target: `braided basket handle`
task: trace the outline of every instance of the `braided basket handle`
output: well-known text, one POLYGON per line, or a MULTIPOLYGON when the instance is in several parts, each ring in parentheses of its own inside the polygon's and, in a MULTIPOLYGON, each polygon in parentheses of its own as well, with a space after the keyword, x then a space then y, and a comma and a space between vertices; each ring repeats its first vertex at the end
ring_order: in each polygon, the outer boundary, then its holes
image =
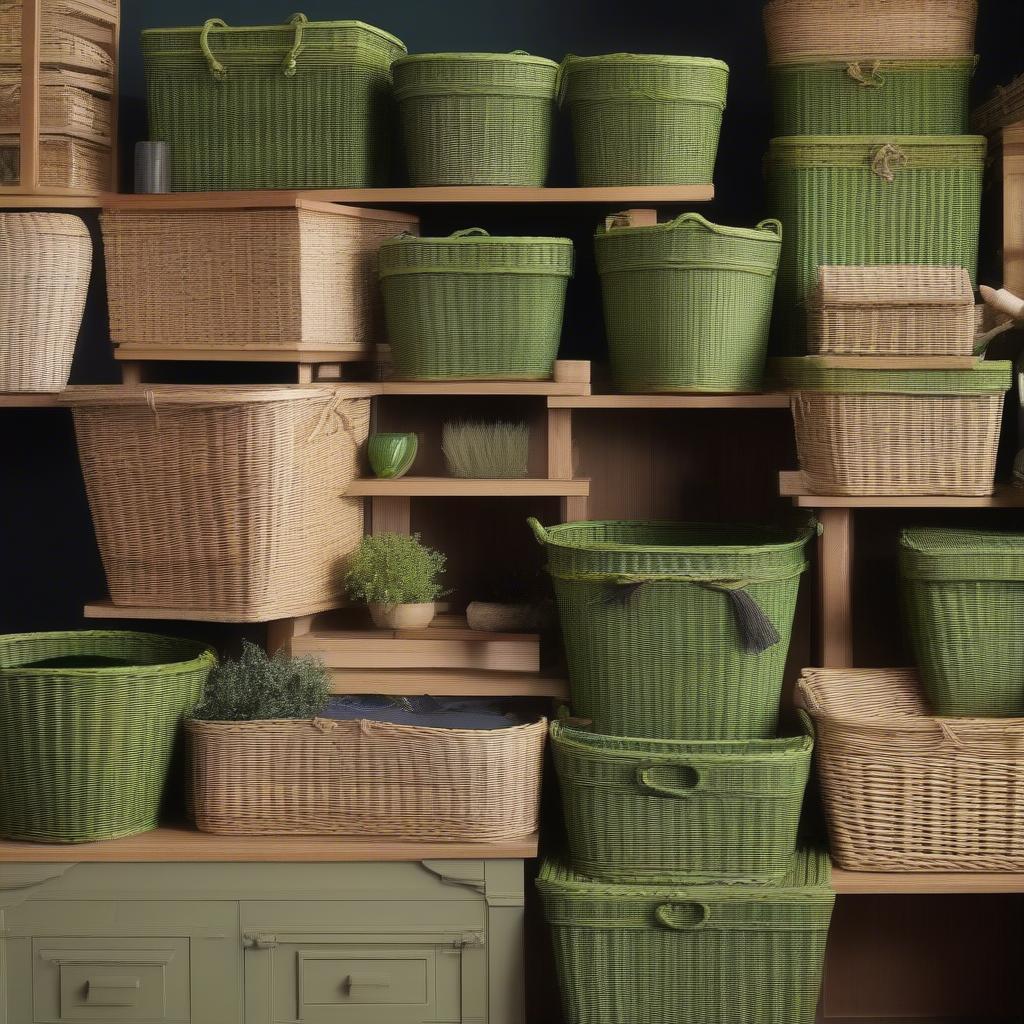
POLYGON ((223 64, 213 54, 209 44, 209 36, 212 29, 217 28, 227 29, 228 25, 222 18, 210 18, 203 24, 200 34, 199 44, 201 51, 207 62, 211 76, 218 81, 226 77, 227 71, 223 64))
POLYGON ((479 227, 472 227, 458 230, 452 233, 450 238, 455 239, 467 237, 490 237, 490 233, 486 230, 479 227))
POLYGON ((760 221, 756 226, 756 230, 762 231, 777 235, 780 239, 783 235, 783 227, 780 220, 773 218, 770 218, 760 221))
POLYGON ((548 534, 544 526, 534 517, 529 517, 527 523, 530 527, 534 535, 538 542, 542 547, 547 545, 548 541, 548 534))

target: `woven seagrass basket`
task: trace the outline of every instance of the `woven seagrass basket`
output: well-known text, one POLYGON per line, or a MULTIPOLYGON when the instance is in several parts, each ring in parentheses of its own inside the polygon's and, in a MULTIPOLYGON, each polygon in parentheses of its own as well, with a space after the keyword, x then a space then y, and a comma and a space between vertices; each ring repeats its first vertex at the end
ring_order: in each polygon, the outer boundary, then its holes
MULTIPOLYGON (((117 19, 117 7, 102 0, 93 6, 107 9, 95 17, 86 16, 83 5, 74 7, 53 0, 41 5, 40 65, 45 74, 47 68, 60 68, 103 75, 109 87, 114 69, 114 39, 113 26, 117 19), (106 39, 108 46, 101 45, 99 39, 106 39)), ((0 68, 20 67, 22 63, 22 4, 16 0, 0 0, 0 68)))
MULTIPOLYGON (((54 135, 39 137, 39 170, 40 184, 48 188, 69 189, 96 193, 108 190, 112 187, 112 163, 110 149, 78 138, 54 135)), ((0 185, 14 185, 19 183, 21 174, 20 137, 16 135, 0 135, 0 185)))
POLYGON ((687 391, 727 392, 759 390, 763 379, 782 230, 778 221, 764 221, 753 230, 714 225, 696 213, 684 214, 669 223, 645 227, 599 227, 594 244, 600 274, 613 383, 625 392, 687 391))
MULTIPOLYGON (((43 133, 69 135, 101 144, 110 145, 112 125, 112 106, 110 98, 110 84, 101 76, 72 72, 59 69, 41 68, 40 73, 40 128, 43 133)), ((21 71, 0 72, 0 135, 14 135, 20 132, 21 86, 21 71)))
POLYGON ((975 109, 972 115, 972 128, 980 134, 993 135, 1004 127, 1024 121, 1024 73, 1015 78, 1006 87, 997 87, 991 98, 975 109))
POLYGON ((555 62, 518 51, 506 54, 478 53, 442 53, 413 55, 395 61, 393 72, 410 182, 414 186, 483 185, 514 186, 543 186, 547 176, 554 122, 556 84, 559 68, 555 62))
POLYGON ((196 706, 215 655, 202 644, 139 633, 84 631, 80 632, 12 634, 0 637, 0 833, 4 838, 56 843, 75 843, 126 836, 155 828, 181 719, 196 706))
POLYGON ((591 721, 594 731, 606 735, 660 739, 767 739, 776 735, 780 696, 800 577, 806 568, 805 547, 815 530, 660 522, 579 522, 545 528, 532 518, 529 523, 548 554, 548 571, 553 579, 568 663, 573 713, 591 721))
POLYGON ((782 739, 739 741, 677 741, 622 738, 593 734, 555 721, 550 730, 555 763, 560 784, 573 869, 589 877, 607 881, 647 883, 676 882, 701 883, 778 880, 792 869, 801 809, 811 761, 811 735, 782 739))
POLYGON ((816 766, 825 806, 833 858, 845 869, 869 871, 1022 871, 1024 862, 1024 719, 947 719, 932 717, 918 675, 910 669, 814 669, 806 669, 798 684, 797 698, 813 719, 816 732, 816 766))
POLYGON ((314 719, 237 722, 188 721, 195 820, 200 830, 224 834, 323 834, 489 842, 519 838, 536 832, 546 721, 494 730, 430 728, 371 721, 314 719))
POLYGON ((619 53, 592 57, 567 56, 563 62, 559 98, 570 114, 575 150, 578 183, 584 186, 608 185, 707 184, 712 182, 730 70, 722 61, 704 58, 619 53))
POLYGON ((826 940, 834 901, 828 855, 803 850, 789 874, 778 883, 765 885, 653 886, 616 884, 586 879, 561 862, 546 860, 537 883, 551 929, 566 1024, 781 1024, 814 1024, 821 984, 826 940))

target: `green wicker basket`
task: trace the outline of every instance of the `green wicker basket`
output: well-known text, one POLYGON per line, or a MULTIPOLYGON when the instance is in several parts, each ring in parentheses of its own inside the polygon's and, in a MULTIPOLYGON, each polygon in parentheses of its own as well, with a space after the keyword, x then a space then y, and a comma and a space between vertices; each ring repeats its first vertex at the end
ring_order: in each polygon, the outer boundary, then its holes
POLYGON ((310 22, 296 14, 288 25, 228 28, 221 19, 210 19, 201 27, 144 30, 142 44, 147 86, 150 137, 170 143, 174 189, 179 191, 382 186, 389 183, 393 169, 395 125, 390 66, 406 50, 400 39, 357 21, 310 22))
POLYGON ((656 522, 576 522, 546 529, 531 518, 530 524, 548 555, 565 642, 574 715, 590 721, 595 732, 608 735, 660 739, 767 739, 775 736, 784 671, 800 578, 807 566, 804 548, 814 533, 813 527, 788 530, 767 527, 656 522))
POLYGON ((545 861, 537 882, 552 935, 566 1024, 813 1024, 820 992, 826 941, 834 900, 828 856, 822 852, 802 851, 787 877, 775 885, 649 886, 619 885, 586 879, 558 861, 545 861))
POLYGON ((722 61, 704 58, 620 53, 587 57, 567 56, 563 64, 559 96, 570 115, 576 155, 577 179, 582 186, 610 185, 707 184, 712 182, 730 70, 722 61))
POLYGON ((693 882, 778 880, 792 869, 802 803, 809 773, 813 743, 809 721, 804 717, 805 736, 784 739, 740 741, 677 741, 619 738, 588 733, 555 721, 550 728, 554 759, 560 784, 573 869, 592 878, 618 882, 693 882))
POLYGON ((968 133, 970 83, 978 60, 974 58, 792 62, 769 67, 775 114, 776 133, 780 136, 797 136, 888 133, 911 135, 964 135, 968 133))
POLYGON ((15 634, 0 636, 0 833, 4 838, 55 843, 74 843, 125 836, 154 829, 181 718, 195 707, 215 658, 212 650, 197 642, 129 632, 84 631, 80 632, 15 634))
POLYGON ((558 65, 552 61, 518 51, 507 54, 471 53, 418 54, 397 60, 393 67, 395 91, 403 133, 410 183, 414 186, 490 185, 503 186, 543 186, 547 176, 554 119, 558 65))
POLYGON ((597 264, 601 279, 612 376, 616 388, 628 392, 700 391, 713 392, 757 391, 762 385, 776 279, 781 247, 781 225, 776 221, 764 221, 753 230, 718 226, 694 213, 687 213, 666 224, 644 227, 599 227, 595 241, 597 264))
POLYGON ((932 708, 939 717, 1024 717, 1024 534, 995 533, 956 529, 922 528, 905 530, 901 537, 900 562, 904 616, 910 642, 932 708))
POLYGON ((573 245, 569 239, 542 237, 493 237, 480 228, 470 228, 439 239, 404 235, 384 243, 379 251, 379 271, 383 293, 386 324, 396 376, 411 380, 505 379, 550 380, 559 348, 567 282, 573 271, 573 245))

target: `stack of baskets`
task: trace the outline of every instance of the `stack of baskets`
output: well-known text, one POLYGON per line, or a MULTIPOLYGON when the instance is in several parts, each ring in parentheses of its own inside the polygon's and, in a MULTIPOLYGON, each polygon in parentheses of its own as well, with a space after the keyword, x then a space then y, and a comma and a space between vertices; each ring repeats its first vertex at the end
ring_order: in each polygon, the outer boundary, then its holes
POLYGON ((565 1010, 570 1024, 618 1024, 643 1007, 645 1021, 684 1021, 699 1004, 702 1020, 718 1024, 742 1018, 746 1024, 813 1022, 833 898, 826 855, 797 847, 798 826, 813 744, 806 721, 797 736, 777 738, 782 678, 806 544, 814 531, 640 522, 580 522, 546 529, 530 520, 538 540, 545 546, 562 624, 575 718, 552 723, 551 736, 569 837, 569 859, 546 862, 538 882, 553 935, 565 1010))

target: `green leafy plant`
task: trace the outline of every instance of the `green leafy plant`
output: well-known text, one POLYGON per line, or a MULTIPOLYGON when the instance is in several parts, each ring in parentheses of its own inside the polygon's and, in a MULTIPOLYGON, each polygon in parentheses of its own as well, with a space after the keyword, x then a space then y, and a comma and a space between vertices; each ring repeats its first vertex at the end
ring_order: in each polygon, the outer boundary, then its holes
POLYGON ((206 683, 202 702, 193 712, 192 718, 208 721, 246 721, 270 719, 297 719, 314 717, 323 711, 329 699, 330 689, 327 670, 321 662, 311 657, 293 658, 279 651, 271 659, 259 646, 243 641, 240 657, 222 661, 211 671, 206 683))
POLYGON ((355 600, 370 604, 393 605, 431 602, 446 593, 437 581, 447 561, 443 554, 422 544, 418 534, 412 536, 390 533, 364 537, 352 560, 345 581, 349 595, 355 600))

